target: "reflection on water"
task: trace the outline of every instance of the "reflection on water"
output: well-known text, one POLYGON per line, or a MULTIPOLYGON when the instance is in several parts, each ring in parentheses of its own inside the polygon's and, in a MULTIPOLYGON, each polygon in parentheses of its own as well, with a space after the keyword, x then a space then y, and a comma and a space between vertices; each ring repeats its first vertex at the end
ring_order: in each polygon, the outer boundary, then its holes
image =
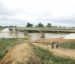
MULTIPOLYGON (((52 33, 45 33, 45 38, 58 38, 66 36, 68 34, 64 34, 52 33)), ((30 35, 33 41, 34 40, 39 39, 41 35, 40 33, 30 33, 30 35)))
POLYGON ((23 33, 19 32, 15 32, 11 31, 7 28, 3 29, 5 30, 0 31, 0 38, 24 38, 24 37, 23 33))
MULTIPOLYGON (((24 38, 25 36, 23 32, 14 33, 12 32, 0 32, 0 38, 24 38)), ((56 38, 63 37, 67 34, 57 34, 53 33, 55 34, 51 33, 45 33, 45 38, 56 38)), ((32 40, 39 39, 41 35, 40 33, 29 33, 30 36, 32 40)))
POLYGON ((23 33, 18 33, 6 32, 0 32, 0 38, 23 38, 24 37, 23 33))
MULTIPOLYGON (((10 32, 8 28, 5 29, 0 32, 0 38, 22 38, 26 37, 28 36, 24 35, 24 32, 20 32, 14 33, 16 32, 10 32)), ((63 37, 68 34, 64 34, 52 33, 45 33, 45 38, 56 38, 63 37)), ((29 33, 30 36, 32 40, 39 39, 41 35, 41 33, 29 33)))

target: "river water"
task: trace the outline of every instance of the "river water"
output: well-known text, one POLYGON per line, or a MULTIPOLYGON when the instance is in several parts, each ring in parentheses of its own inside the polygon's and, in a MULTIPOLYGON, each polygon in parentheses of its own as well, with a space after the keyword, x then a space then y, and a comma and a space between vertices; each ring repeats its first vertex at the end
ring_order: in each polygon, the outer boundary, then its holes
MULTIPOLYGON (((1 31, 0 32, 0 38, 22 38, 26 37, 23 32, 19 32, 15 33, 16 32, 10 32, 8 28, 5 29, 1 31)), ((66 36, 68 34, 62 33, 45 33, 45 38, 58 38, 66 36)), ((29 33, 29 35, 33 41, 34 40, 39 39, 41 35, 41 33, 29 33)))
MULTIPOLYGON (((5 29, 0 32, 0 38, 24 38, 25 36, 23 32, 19 32, 17 33, 13 32, 9 32, 8 28, 5 29)), ((58 38, 66 36, 68 34, 62 33, 45 33, 45 38, 58 38)), ((29 35, 33 41, 34 40, 39 39, 41 35, 41 33, 29 33, 29 35)))
MULTIPOLYGON (((61 34, 55 33, 45 33, 45 38, 59 38, 64 37, 68 34, 64 34, 63 32, 63 34, 59 33, 61 34)), ((33 41, 34 40, 35 40, 40 38, 41 34, 39 33, 32 33, 30 34, 33 41)))

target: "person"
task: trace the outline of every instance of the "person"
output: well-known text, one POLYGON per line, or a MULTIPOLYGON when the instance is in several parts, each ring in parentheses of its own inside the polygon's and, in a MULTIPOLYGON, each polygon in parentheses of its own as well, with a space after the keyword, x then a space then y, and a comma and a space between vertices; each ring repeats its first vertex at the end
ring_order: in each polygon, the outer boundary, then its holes
POLYGON ((58 42, 57 44, 56 42, 56 48, 60 47, 59 46, 58 42))
POLYGON ((54 49, 54 42, 51 43, 51 48, 54 49))

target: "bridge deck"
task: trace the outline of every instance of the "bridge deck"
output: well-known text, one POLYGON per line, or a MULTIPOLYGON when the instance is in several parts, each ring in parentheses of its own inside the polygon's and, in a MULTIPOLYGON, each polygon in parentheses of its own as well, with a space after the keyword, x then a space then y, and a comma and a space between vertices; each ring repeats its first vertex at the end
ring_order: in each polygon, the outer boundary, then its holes
POLYGON ((46 31, 44 32, 48 31, 51 32, 49 31, 54 31, 57 32, 55 31, 60 32, 73 32, 71 33, 75 32, 75 28, 49 28, 43 27, 45 28, 39 27, 40 28, 32 27, 33 28, 29 27, 17 27, 13 28, 9 28, 9 29, 13 29, 21 31, 46 31))

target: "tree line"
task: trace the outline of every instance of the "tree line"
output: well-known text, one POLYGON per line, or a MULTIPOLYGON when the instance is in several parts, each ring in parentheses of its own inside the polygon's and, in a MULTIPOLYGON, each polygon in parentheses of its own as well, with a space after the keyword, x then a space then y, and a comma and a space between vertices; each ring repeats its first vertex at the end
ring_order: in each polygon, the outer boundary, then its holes
POLYGON ((49 23, 45 26, 44 24, 40 23, 38 23, 38 24, 34 26, 33 24, 29 23, 28 24, 27 22, 26 27, 51 27, 52 26, 51 23, 49 23))

